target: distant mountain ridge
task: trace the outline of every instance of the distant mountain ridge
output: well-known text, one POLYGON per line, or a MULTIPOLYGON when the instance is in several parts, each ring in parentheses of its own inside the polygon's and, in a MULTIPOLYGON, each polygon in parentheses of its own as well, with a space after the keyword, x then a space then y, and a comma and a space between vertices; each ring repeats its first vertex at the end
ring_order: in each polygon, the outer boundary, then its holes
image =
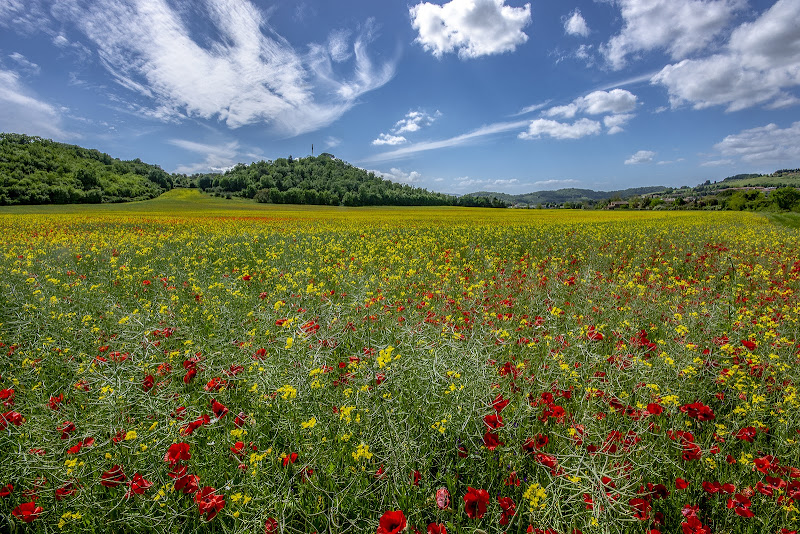
POLYGON ((468 194, 474 197, 494 197, 512 204, 526 204, 535 206, 539 204, 545 205, 554 204, 594 202, 612 198, 618 198, 622 199, 641 195, 664 192, 669 188, 663 186, 650 186, 646 187, 629 188, 623 190, 603 191, 597 191, 589 189, 569 188, 564 188, 556 190, 547 190, 515 195, 493 192, 482 191, 468 194))

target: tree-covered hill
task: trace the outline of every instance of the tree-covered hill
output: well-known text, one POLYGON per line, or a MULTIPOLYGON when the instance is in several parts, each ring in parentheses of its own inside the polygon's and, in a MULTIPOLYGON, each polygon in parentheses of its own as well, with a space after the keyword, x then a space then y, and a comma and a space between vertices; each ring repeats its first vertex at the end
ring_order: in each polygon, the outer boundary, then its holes
POLYGON ((223 174, 200 174, 190 177, 201 190, 218 194, 241 196, 265 203, 361 206, 378 205, 451 205, 493 207, 506 207, 505 203, 490 198, 456 197, 386 180, 369 171, 354 166, 327 153, 315 157, 293 158, 279 158, 273 161, 259 161, 249 165, 239 164, 223 174))
POLYGON ((173 187, 173 177, 158 166, 146 164, 139 160, 123 161, 96 150, 56 142, 43 138, 11 133, 0 133, 0 205, 122 202, 154 198, 173 187))

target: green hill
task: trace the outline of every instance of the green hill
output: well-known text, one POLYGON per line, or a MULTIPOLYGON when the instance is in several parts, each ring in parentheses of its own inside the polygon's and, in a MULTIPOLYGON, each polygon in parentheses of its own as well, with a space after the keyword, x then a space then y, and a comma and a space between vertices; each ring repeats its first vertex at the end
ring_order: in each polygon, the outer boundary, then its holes
POLYGON ((223 174, 199 174, 189 177, 200 189, 220 195, 252 198, 259 202, 281 204, 306 204, 355 206, 388 205, 412 206, 451 205, 493 207, 506 207, 505 203, 492 198, 457 197, 383 179, 374 173, 354 166, 327 153, 315 157, 293 158, 280 158, 273 161, 259 161, 249 165, 239 164, 223 174))
POLYGON ((173 177, 157 166, 144 163, 139 160, 122 161, 99 151, 20 134, 2 133, 0 137, 0 205, 121 202, 154 198, 173 187, 173 177))
POLYGON ((546 205, 571 203, 573 204, 590 203, 613 198, 627 198, 640 195, 665 191, 666 187, 658 186, 631 188, 623 190, 607 191, 596 191, 588 189, 568 188, 540 191, 516 195, 483 191, 470 194, 476 197, 495 197, 511 204, 546 205))

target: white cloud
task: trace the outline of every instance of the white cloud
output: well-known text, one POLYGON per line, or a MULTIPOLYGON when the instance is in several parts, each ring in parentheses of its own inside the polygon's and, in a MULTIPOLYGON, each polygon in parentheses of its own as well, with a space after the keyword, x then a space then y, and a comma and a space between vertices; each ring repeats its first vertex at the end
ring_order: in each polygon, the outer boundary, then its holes
POLYGON ((173 145, 188 151, 200 154, 205 156, 205 160, 197 163, 179 165, 174 172, 186 174, 191 174, 201 172, 223 172, 230 169, 237 163, 236 158, 239 152, 239 144, 235 141, 224 144, 208 144, 182 139, 171 139, 167 141, 173 145))
POLYGON ((40 71, 39 65, 28 60, 25 56, 18 52, 15 52, 7 56, 11 59, 18 64, 20 68, 29 73, 34 75, 38 75, 40 71))
POLYGON ((435 114, 431 115, 425 112, 419 111, 409 111, 404 118, 397 122, 392 129, 392 133, 399 134, 410 132, 415 132, 424 127, 431 125, 437 118, 441 116, 441 113, 437 110, 435 114))
POLYGON ((520 45, 526 42, 529 37, 521 30, 531 22, 530 3, 518 8, 505 5, 505 0, 453 0, 441 6, 427 2, 420 3, 410 8, 410 14, 413 28, 418 31, 417 42, 439 59, 445 53, 457 52, 460 58, 465 59, 513 51, 520 45))
POLYGON ((385 145, 389 145, 393 146, 405 143, 408 141, 404 136, 397 136, 385 133, 381 133, 377 139, 373 140, 371 144, 376 146, 385 145))
POLYGON ((645 150, 639 150, 623 163, 626 165, 632 165, 646 163, 651 163, 656 155, 656 152, 645 150))
POLYGON ((613 135, 619 133, 623 131, 623 126, 630 120, 635 116, 632 114, 615 114, 603 117, 604 126, 608 129, 608 135, 613 135))
POLYGON ((521 128, 528 124, 529 120, 522 120, 518 121, 495 123, 481 127, 464 134, 441 140, 416 143, 408 146, 372 156, 368 158, 363 159, 362 162, 376 162, 393 160, 413 155, 422 152, 463 145, 477 140, 481 138, 521 128))
POLYGON ((585 96, 577 98, 571 103, 566 105, 553 107, 545 111, 543 115, 550 117, 555 117, 572 118, 579 112, 595 115, 609 113, 617 114, 630 112, 635 109, 637 102, 637 96, 627 90, 619 89, 614 89, 610 91, 595 91, 585 96))
POLYGON ((587 24, 580 11, 576 8, 569 17, 564 20, 564 29, 566 34, 569 35, 587 37, 589 34, 589 29, 587 24))
POLYGON ((678 63, 666 66, 650 81, 663 84, 668 90, 673 108, 690 102, 696 110, 717 105, 726 105, 728 111, 736 111, 757 105, 773 108, 787 107, 798 103, 798 98, 785 90, 800 85, 800 3, 795 0, 780 0, 753 22, 743 24, 733 31, 726 48, 719 53, 700 59, 686 59, 678 63))
POLYGON ((551 180, 536 181, 532 185, 536 187, 544 187, 563 186, 579 184, 582 182, 574 179, 549 179, 551 180))
POLYGON ((456 184, 461 187, 472 187, 476 186, 485 187, 494 187, 505 188, 520 185, 519 179, 493 179, 495 180, 487 179, 488 180, 471 179, 467 177, 463 177, 456 184))
POLYGON ((664 48, 674 60, 682 59, 691 53, 708 47, 719 34, 726 28, 733 18, 735 13, 746 6, 746 0, 615 0, 615 4, 619 5, 624 24, 621 32, 613 37, 600 49, 613 69, 622 69, 627 63, 627 57, 638 52, 664 48))
POLYGON ((599 122, 591 120, 587 118, 582 118, 571 124, 556 121, 548 119, 537 119, 530 122, 527 132, 522 132, 517 136, 521 139, 538 139, 545 135, 557 139, 578 139, 590 135, 597 135, 601 130, 601 126, 599 122))
POLYGON ((774 123, 767 124, 766 126, 748 129, 726 137, 714 147, 724 156, 735 157, 747 162, 795 162, 800 159, 800 120, 785 128, 780 128, 774 123))
POLYGON ((34 135, 62 140, 77 136, 64 131, 62 125, 63 120, 62 115, 63 110, 38 99, 30 94, 29 90, 22 84, 17 73, 0 69, 0 123, 2 131, 34 135))
POLYGON ((706 167, 712 167, 730 165, 734 164, 733 160, 727 159, 721 159, 717 160, 713 160, 704 162, 699 165, 706 167))
POLYGON ((406 172, 398 168, 391 168, 390 171, 386 172, 376 170, 370 171, 384 179, 390 180, 397 183, 406 183, 411 184, 420 182, 422 176, 419 172, 415 171, 406 172))
POLYGON ((536 111, 545 107, 549 104, 551 100, 547 99, 549 100, 544 101, 544 102, 532 105, 527 106, 523 108, 518 112, 511 116, 517 116, 529 113, 536 111))
POLYGON ((281 133, 293 135, 315 130, 331 123, 353 106, 361 95, 385 84, 394 75, 394 64, 390 62, 375 66, 367 54, 366 46, 373 36, 372 25, 368 23, 349 45, 347 32, 333 33, 325 45, 310 45, 308 54, 300 54, 272 30, 263 12, 248 0, 205 0, 192 3, 192 16, 203 15, 214 29, 206 34, 190 31, 186 12, 166 0, 138 0, 134 5, 116 0, 99 0, 89 3, 79 0, 61 0, 53 9, 59 19, 76 25, 94 45, 102 64, 120 85, 148 99, 161 116, 187 116, 221 120, 233 129, 247 124, 268 123, 281 133), (333 73, 332 62, 343 61, 351 56, 353 74, 345 79, 333 73))
POLYGON ((332 136, 327 136, 324 141, 326 149, 327 148, 333 148, 341 144, 342 140, 336 137, 332 136))

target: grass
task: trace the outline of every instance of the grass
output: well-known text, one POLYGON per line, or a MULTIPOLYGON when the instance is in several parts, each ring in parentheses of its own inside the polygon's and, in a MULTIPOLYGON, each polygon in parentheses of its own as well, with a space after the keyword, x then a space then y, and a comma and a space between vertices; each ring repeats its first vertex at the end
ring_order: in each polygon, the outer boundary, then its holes
POLYGON ((528 211, 449 208, 327 208, 265 205, 203 196, 192 190, 176 190, 151 201, 125 205, 22 207, 0 209, 3 254, 0 258, 0 403, 0 486, 13 486, 0 501, 0 530, 47 532, 266 532, 397 532, 403 520, 421 531, 439 523, 452 533, 553 531, 562 532, 678 532, 703 525, 717 532, 777 532, 796 529, 800 479, 798 369, 800 249, 797 230, 748 213, 528 211), (184 457, 169 462, 170 446, 186 446, 184 457))

